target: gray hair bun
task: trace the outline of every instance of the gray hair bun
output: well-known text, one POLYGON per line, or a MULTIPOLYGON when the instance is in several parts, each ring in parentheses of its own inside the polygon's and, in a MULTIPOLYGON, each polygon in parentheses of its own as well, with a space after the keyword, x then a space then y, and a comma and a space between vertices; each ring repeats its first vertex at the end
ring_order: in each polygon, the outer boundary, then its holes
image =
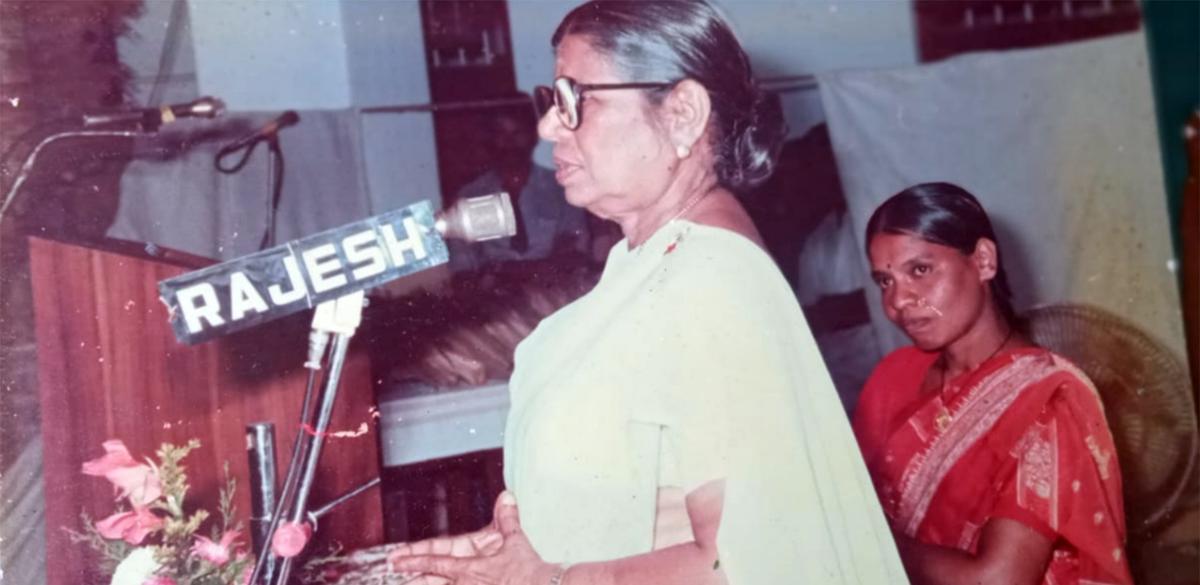
POLYGON ((750 104, 729 126, 718 150, 716 169, 720 182, 732 190, 742 193, 765 182, 773 172, 787 130, 778 96, 766 93, 752 85, 750 104))

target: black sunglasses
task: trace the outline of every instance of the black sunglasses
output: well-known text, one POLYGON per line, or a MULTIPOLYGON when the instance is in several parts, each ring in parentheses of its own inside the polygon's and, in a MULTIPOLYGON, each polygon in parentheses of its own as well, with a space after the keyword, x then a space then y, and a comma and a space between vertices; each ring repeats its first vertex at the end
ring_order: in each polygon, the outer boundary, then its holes
POLYGON ((554 107, 561 123, 570 130, 576 130, 581 124, 581 106, 584 94, 590 91, 596 91, 630 89, 663 89, 674 85, 669 82, 645 82, 598 84, 582 84, 569 77, 557 77, 552 86, 537 86, 534 90, 534 99, 539 117, 544 116, 547 111, 554 107))

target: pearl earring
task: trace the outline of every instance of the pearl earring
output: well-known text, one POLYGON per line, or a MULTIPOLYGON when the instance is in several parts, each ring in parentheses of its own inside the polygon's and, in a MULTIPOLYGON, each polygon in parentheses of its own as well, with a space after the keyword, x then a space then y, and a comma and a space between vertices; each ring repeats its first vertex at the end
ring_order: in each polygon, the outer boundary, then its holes
POLYGON ((679 159, 685 159, 689 157, 691 153, 691 148, 685 145, 678 145, 676 148, 676 154, 679 159))

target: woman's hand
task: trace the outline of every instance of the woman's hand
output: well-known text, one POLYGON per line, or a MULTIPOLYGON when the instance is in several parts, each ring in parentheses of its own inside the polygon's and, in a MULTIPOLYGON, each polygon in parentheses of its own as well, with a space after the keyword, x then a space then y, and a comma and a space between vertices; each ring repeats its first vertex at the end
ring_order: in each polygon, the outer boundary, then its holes
MULTIPOLYGON (((387 562, 395 569, 397 560, 407 558, 419 558, 427 556, 469 558, 494 554, 498 552, 504 539, 499 529, 498 518, 502 498, 498 498, 495 506, 493 523, 477 531, 454 536, 433 538, 413 543, 403 544, 393 547, 389 553, 387 562)), ((450 581, 431 575, 422 575, 414 579, 404 581, 404 585, 439 585, 450 581)), ((420 572, 415 570, 406 572, 411 574, 420 572)))
POLYGON ((498 497, 494 509, 494 519, 492 525, 478 532, 454 537, 432 539, 397 548, 392 554, 390 561, 394 570, 405 573, 422 573, 422 577, 406 582, 406 585, 440 585, 448 582, 457 585, 524 585, 548 583, 558 568, 541 560, 521 530, 516 502, 508 491, 498 497))

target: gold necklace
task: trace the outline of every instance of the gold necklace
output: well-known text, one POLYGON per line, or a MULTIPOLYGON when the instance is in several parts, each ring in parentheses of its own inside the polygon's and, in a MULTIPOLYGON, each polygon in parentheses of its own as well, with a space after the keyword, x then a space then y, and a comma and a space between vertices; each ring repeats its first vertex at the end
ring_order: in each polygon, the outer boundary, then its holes
MULTIPOLYGON (((651 235, 663 227, 678 219, 693 208, 710 193, 716 188, 702 192, 694 197, 677 212, 667 220, 661 223, 657 229, 651 235)), ((643 246, 650 237, 635 246, 634 249, 640 253, 643 246)))
POLYGON ((661 225, 666 225, 680 218, 692 209, 701 201, 707 197, 711 190, 708 190, 701 193, 690 201, 674 215, 661 225))
MULTIPOLYGON (((934 419, 935 426, 939 432, 944 431, 953 420, 953 415, 946 406, 945 394, 946 376, 946 369, 945 356, 943 353, 939 359, 938 370, 939 374, 938 393, 937 398, 939 402, 939 409, 934 419)), ((980 361, 979 365, 986 363, 994 357, 1005 347, 1012 337, 1015 330, 1011 325, 1008 332, 1002 341, 984 360, 980 361)))

